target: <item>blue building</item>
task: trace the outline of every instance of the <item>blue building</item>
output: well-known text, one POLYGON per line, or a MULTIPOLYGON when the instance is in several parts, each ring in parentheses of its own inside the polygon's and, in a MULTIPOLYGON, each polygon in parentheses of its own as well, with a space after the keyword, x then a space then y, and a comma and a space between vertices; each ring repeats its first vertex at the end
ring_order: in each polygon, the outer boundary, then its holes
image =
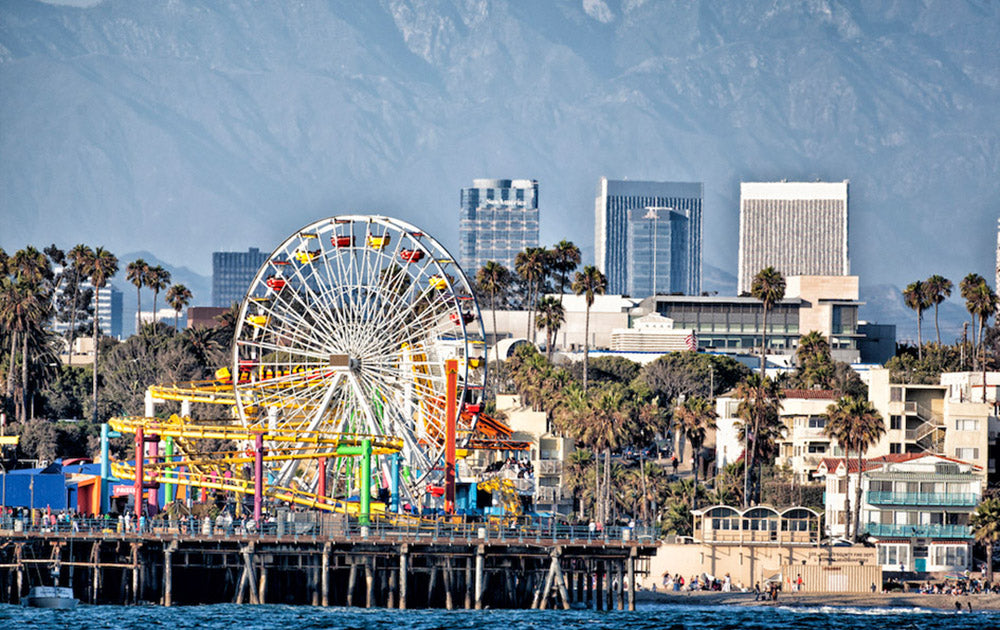
POLYGON ((674 294, 697 295, 701 292, 703 183, 690 183, 610 180, 602 177, 595 204, 595 249, 596 265, 607 278, 607 294, 625 294, 639 299, 658 294, 674 294))
POLYGON ((459 232, 459 264, 471 278, 488 261, 493 260, 513 270, 516 254, 528 247, 538 247, 539 241, 538 181, 533 180, 474 179, 472 187, 461 189, 459 232))
POLYGON ((212 302, 212 306, 217 307, 227 308, 234 303, 241 303, 246 294, 252 280, 258 270, 267 259, 269 254, 256 248, 251 248, 246 252, 213 252, 212 302))

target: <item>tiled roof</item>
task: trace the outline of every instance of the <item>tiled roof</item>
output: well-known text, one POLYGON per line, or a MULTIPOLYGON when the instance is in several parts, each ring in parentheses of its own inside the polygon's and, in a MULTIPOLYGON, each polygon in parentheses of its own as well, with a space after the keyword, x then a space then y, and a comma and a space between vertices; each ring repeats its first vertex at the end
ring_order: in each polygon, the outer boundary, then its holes
MULTIPOLYGON (((863 472, 879 468, 890 463, 900 463, 931 456, 946 461, 959 464, 971 465, 976 471, 982 467, 964 461, 933 453, 901 453, 899 454, 890 454, 863 460, 863 472)), ((845 458, 822 458, 817 468, 817 472, 820 467, 824 466, 828 472, 834 472, 845 458)), ((855 456, 847 460, 848 474, 858 474, 858 461, 855 456)))
POLYGON ((786 399, 821 399, 836 400, 841 397, 841 393, 834 390, 795 389, 786 389, 782 391, 786 399))

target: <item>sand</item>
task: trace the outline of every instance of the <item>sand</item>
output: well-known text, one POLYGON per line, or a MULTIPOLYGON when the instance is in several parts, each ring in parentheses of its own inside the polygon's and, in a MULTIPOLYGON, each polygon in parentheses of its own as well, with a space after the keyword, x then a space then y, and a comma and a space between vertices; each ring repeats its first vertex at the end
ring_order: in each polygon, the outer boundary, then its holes
MULTIPOLYGON (((794 593, 781 592, 776 605, 798 607, 817 607, 826 606, 872 608, 915 608, 955 610, 955 601, 960 602, 963 610, 967 610, 967 603, 971 603, 973 610, 1000 610, 1000 594, 987 594, 955 596, 951 595, 930 595, 911 593, 864 594, 860 593, 794 593)), ((774 602, 755 602, 753 593, 727 593, 703 591, 688 593, 639 591, 636 595, 637 601, 674 604, 710 606, 774 606, 774 602)))

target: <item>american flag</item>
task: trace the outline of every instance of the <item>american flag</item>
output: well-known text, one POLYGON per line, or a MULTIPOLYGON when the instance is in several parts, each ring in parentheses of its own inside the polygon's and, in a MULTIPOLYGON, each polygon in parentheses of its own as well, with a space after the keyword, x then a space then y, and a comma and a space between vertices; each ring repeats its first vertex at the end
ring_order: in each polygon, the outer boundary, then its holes
POLYGON ((693 330, 689 332, 685 339, 685 343, 688 350, 695 351, 697 348, 697 339, 693 330))

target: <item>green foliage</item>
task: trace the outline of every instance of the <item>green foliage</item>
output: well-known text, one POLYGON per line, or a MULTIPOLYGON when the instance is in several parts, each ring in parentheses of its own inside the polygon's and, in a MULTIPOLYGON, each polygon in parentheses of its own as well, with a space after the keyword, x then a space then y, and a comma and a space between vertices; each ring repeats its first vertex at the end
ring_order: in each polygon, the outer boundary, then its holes
POLYGON ((84 404, 90 394, 91 369, 85 368, 62 366, 59 370, 58 375, 54 380, 46 384, 40 393, 43 401, 41 408, 43 417, 58 419, 65 418, 86 418, 84 404))
POLYGON ((88 422, 54 422, 42 419, 34 419, 27 422, 14 425, 14 430, 21 436, 18 448, 19 455, 26 458, 50 461, 60 457, 91 457, 96 433, 88 422))
POLYGON ((710 398, 731 389, 750 373, 749 369, 734 359, 721 355, 711 355, 689 351, 667 353, 641 368, 640 376, 651 393, 663 401, 675 401, 680 394, 687 396, 698 395, 710 398))
MULTIPOLYGON (((589 360, 589 380, 593 383, 618 383, 628 385, 640 374, 641 365, 626 358, 617 356, 600 356, 589 360)), ((583 375, 583 361, 576 361, 567 367, 574 379, 582 381, 583 375)))
POLYGON ((901 349, 896 356, 889 360, 884 366, 890 370, 890 382, 908 384, 939 384, 942 372, 963 371, 961 345, 941 345, 934 343, 929 343, 924 346, 922 356, 916 355, 908 348, 901 349))

